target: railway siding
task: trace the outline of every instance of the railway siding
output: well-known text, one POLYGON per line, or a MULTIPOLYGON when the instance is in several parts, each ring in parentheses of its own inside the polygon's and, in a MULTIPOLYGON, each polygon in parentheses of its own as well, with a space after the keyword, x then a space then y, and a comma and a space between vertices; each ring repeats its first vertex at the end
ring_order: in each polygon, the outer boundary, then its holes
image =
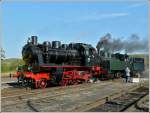
POLYGON ((87 111, 94 112, 92 111, 107 112, 115 112, 113 111, 118 112, 125 111, 131 106, 141 99, 143 97, 148 94, 148 88, 144 87, 139 87, 141 88, 138 88, 129 92, 128 92, 121 96, 105 102, 105 103, 92 109, 91 109, 87 111))
POLYGON ((7 94, 6 93, 6 97, 4 93, 3 94, 2 101, 6 102, 1 106, 12 105, 10 104, 21 103, 28 101, 30 99, 34 100, 42 98, 51 97, 51 98, 53 97, 57 97, 63 95, 71 94, 74 93, 78 93, 78 92, 87 90, 93 88, 99 87, 103 87, 107 85, 112 84, 112 82, 109 82, 105 83, 101 83, 101 85, 97 84, 88 84, 80 85, 69 87, 61 87, 51 88, 39 90, 31 91, 30 92, 26 91, 22 94, 23 93, 19 94, 18 94, 19 92, 18 89, 16 94, 18 95, 14 95, 8 96, 12 93, 10 91, 9 95, 7 94), (75 90, 72 90, 73 89, 75 90))
POLYGON ((16 112, 19 111, 40 111, 44 112, 44 111, 48 112, 57 111, 85 111, 89 109, 92 109, 88 106, 94 107, 96 106, 96 102, 98 103, 97 106, 101 101, 101 104, 105 102, 107 97, 115 98, 124 93, 129 91, 129 89, 131 90, 135 89, 140 86, 147 82, 145 82, 140 84, 138 83, 131 83, 125 84, 127 83, 122 83, 122 80, 119 81, 103 82, 92 84, 90 84, 85 87, 84 88, 84 84, 83 84, 79 86, 72 86, 69 88, 68 88, 61 90, 53 90, 47 89, 47 92, 43 93, 41 90, 37 90, 39 91, 37 95, 33 95, 26 93, 19 101, 18 99, 22 96, 18 96, 16 95, 16 101, 10 97, 2 98, 2 111, 8 112, 6 111, 12 111, 12 110, 16 112))

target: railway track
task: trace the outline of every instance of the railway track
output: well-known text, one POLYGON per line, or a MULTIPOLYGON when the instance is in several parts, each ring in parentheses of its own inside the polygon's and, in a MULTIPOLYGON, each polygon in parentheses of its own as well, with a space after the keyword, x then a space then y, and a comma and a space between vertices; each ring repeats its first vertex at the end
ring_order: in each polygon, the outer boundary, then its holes
MULTIPOLYGON (((9 111, 11 108, 11 110, 17 106, 21 106, 22 107, 22 105, 24 105, 23 107, 24 108, 20 108, 21 110, 24 109, 25 106, 28 106, 25 111, 28 111, 29 108, 33 108, 31 106, 31 103, 33 103, 33 101, 42 101, 47 99, 48 101, 53 100, 56 98, 58 99, 61 96, 65 96, 71 94, 69 95, 76 94, 81 93, 81 92, 85 93, 87 91, 91 89, 96 89, 100 88, 100 89, 109 85, 109 86, 113 86, 111 85, 114 84, 112 81, 108 81, 106 82, 102 82, 99 84, 100 83, 92 84, 83 84, 74 86, 62 87, 49 88, 43 89, 46 91, 40 90, 36 90, 32 92, 21 95, 8 96, 8 95, 4 97, 2 97, 2 111, 9 111)), ((32 109, 31 111, 35 111, 36 110, 32 109)))
MULTIPOLYGON (((16 107, 16 105, 18 109, 19 108, 21 110, 25 109, 25 111, 31 110, 32 111, 48 111, 50 107, 51 107, 52 112, 54 110, 52 109, 59 110, 54 108, 56 107, 49 106, 49 104, 51 104, 55 106, 60 99, 67 97, 69 97, 69 100, 71 99, 70 96, 71 98, 73 94, 73 97, 77 97, 76 98, 79 96, 78 93, 81 94, 85 94, 89 93, 90 88, 89 87, 87 91, 87 88, 84 89, 82 89, 72 92, 73 91, 69 92, 65 92, 61 93, 59 91, 59 94, 54 94, 53 96, 51 95, 50 97, 50 95, 38 98, 34 98, 23 100, 25 101, 18 102, 14 104, 10 104, 3 106, 2 107, 2 111, 4 107, 5 108, 7 109, 5 110, 8 110, 16 107), (37 105, 38 104, 40 105, 37 105)), ((57 107, 59 108, 64 109, 62 108, 61 108, 61 104, 63 104, 65 102, 68 103, 69 102, 67 98, 66 100, 61 103, 59 103, 57 107), (58 107, 59 106, 60 104, 60 107, 58 107)), ((93 88, 98 88, 100 89, 106 86, 106 85, 102 85, 100 86, 90 87, 93 88)), ((113 84, 107 84, 108 87, 109 85, 109 87, 113 84)), ((66 108, 69 105, 65 105, 66 108)), ((76 100, 77 101, 79 99, 76 99, 76 100)))
MULTIPOLYGON (((137 103, 139 100, 147 95, 148 95, 149 91, 150 90, 146 87, 140 87, 130 92, 124 94, 119 97, 115 98, 111 100, 105 100, 107 101, 103 104, 89 110, 86 111, 90 112, 119 112, 128 111, 128 107, 129 108, 137 103)), ((148 112, 148 109, 144 110, 142 111, 144 112, 148 112)), ((137 106, 136 108, 138 109, 137 106)))
MULTIPOLYGON (((40 90, 42 89, 33 89, 26 87, 11 88, 9 88, 2 90, 2 94, 1 92, 2 97, 6 98, 4 97, 18 96, 29 94, 36 93, 34 92, 38 93, 46 91, 51 91, 56 90, 63 89, 71 87, 73 88, 74 87, 81 86, 81 84, 75 86, 71 85, 73 86, 69 86, 61 87, 62 86, 54 87, 50 87, 40 90), (21 91, 21 95, 20 93, 21 91)), ((83 85, 86 85, 84 86, 88 85, 88 83, 83 85)))
POLYGON ((31 99, 33 100, 38 99, 47 98, 47 97, 51 98, 56 97, 63 95, 68 95, 66 94, 74 92, 72 90, 72 89, 76 89, 76 93, 80 91, 84 91, 89 89, 91 88, 98 87, 103 87, 107 85, 111 85, 113 83, 111 82, 106 82, 108 83, 103 82, 102 84, 101 82, 101 86, 98 85, 100 84, 83 84, 75 85, 64 87, 58 87, 50 88, 42 89, 38 89, 28 92, 23 89, 24 92, 17 90, 17 92, 15 91, 13 91, 13 93, 16 92, 15 95, 11 95, 12 92, 9 93, 9 96, 7 93, 4 97, 4 93, 3 92, 2 98, 2 102, 5 102, 2 104, 2 108, 4 106, 13 105, 21 103, 24 103, 31 99), (22 94, 17 94, 17 93, 21 93, 22 94), (42 97, 41 95, 42 93, 42 97))
POLYGON ((146 95, 145 97, 140 100, 135 104, 135 108, 139 110, 140 111, 148 112, 149 110, 149 95, 146 95))
MULTIPOLYGON (((20 95, 21 97, 22 93, 24 95, 33 93, 37 92, 36 93, 44 92, 47 91, 45 92, 49 91, 58 90, 67 88, 82 87, 87 87, 91 85, 91 83, 82 83, 84 84, 70 85, 61 87, 63 86, 51 86, 41 90, 42 89, 32 89, 28 87, 20 87, 22 86, 18 87, 20 86, 16 87, 6 88, 2 90, 1 95, 3 97, 9 97, 14 95, 18 95, 19 96, 20 95), (21 91, 21 94, 20 93, 21 91)), ((111 81, 101 81, 102 84, 113 82, 111 81)), ((16 82, 15 84, 17 84, 16 82)))
MULTIPOLYGON (((104 82, 93 84, 82 84, 74 86, 60 87, 48 88, 40 90, 39 89, 28 92, 28 90, 25 94, 21 95, 15 95, 14 91, 12 91, 14 95, 13 96, 7 95, 3 95, 2 100, 2 111, 25 111, 27 112, 34 111, 73 111, 75 110, 76 112, 76 108, 80 108, 80 106, 88 104, 90 100, 97 100, 97 99, 96 95, 91 97, 89 96, 91 92, 89 91, 91 90, 93 94, 97 94, 99 88, 100 94, 106 93, 106 96, 109 96, 107 92, 109 92, 109 90, 114 88, 114 86, 120 88, 117 93, 122 92, 126 89, 128 84, 124 84, 126 85, 124 86, 117 82, 107 81, 109 82, 104 82), (85 101, 87 97, 88 99, 89 97, 89 101, 85 101)), ((131 86, 134 87, 139 87, 139 85, 135 84, 131 86)), ((112 90, 112 94, 114 95, 115 90, 112 90)), ((18 89, 18 91, 17 94, 19 91, 18 89)))
MULTIPOLYGON (((82 88, 91 86, 93 84, 89 83, 84 83, 82 84, 74 85, 62 86, 64 87, 60 86, 53 86, 43 89, 32 89, 28 87, 14 87, 3 89, 1 92, 1 96, 2 98, 6 98, 18 96, 21 96, 29 94, 33 94, 37 93, 36 94, 40 93, 53 91, 66 89, 71 88, 71 89, 73 88, 82 87, 82 88)), ((109 81, 102 81, 100 82, 102 85, 110 83, 114 82, 112 83, 120 81, 120 79, 115 79, 117 80, 109 81)))

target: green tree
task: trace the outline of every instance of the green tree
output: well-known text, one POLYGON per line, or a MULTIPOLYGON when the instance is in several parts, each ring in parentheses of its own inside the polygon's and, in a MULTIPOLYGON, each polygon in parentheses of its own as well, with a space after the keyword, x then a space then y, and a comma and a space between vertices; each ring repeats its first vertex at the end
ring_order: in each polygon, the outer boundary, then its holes
POLYGON ((1 59, 2 61, 5 57, 5 52, 3 48, 0 48, 0 51, 1 59))

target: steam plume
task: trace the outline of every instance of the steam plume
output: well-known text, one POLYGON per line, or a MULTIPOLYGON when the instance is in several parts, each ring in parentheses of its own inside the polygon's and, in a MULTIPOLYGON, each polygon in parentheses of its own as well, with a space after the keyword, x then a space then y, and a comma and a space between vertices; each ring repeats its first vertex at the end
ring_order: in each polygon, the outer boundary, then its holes
POLYGON ((148 41, 147 39, 143 39, 141 38, 136 34, 132 34, 129 38, 125 40, 120 40, 123 38, 112 38, 111 34, 109 33, 107 34, 103 37, 101 38, 96 47, 97 47, 98 51, 99 49, 99 48, 103 47, 107 50, 111 50, 113 52, 124 50, 125 51, 128 53, 139 52, 139 51, 142 52, 148 51, 148 41))

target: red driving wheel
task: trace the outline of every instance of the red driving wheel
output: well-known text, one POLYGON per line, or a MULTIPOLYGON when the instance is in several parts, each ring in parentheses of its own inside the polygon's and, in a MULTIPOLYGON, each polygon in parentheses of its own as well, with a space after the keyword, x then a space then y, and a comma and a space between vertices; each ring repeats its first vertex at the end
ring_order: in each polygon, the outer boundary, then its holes
POLYGON ((41 79, 39 82, 39 88, 46 88, 47 84, 47 81, 45 79, 41 79))

